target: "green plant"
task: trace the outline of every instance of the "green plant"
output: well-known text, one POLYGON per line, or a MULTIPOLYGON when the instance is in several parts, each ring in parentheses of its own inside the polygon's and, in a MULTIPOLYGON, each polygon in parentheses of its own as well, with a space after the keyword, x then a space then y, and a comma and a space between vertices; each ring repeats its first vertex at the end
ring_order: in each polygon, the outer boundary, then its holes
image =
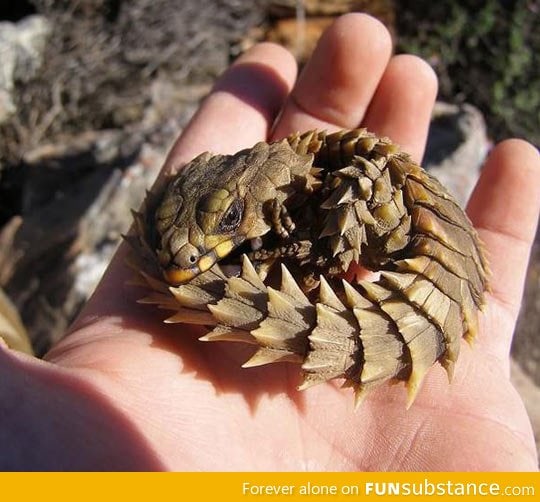
POLYGON ((482 1, 474 0, 459 3, 448 0, 435 3, 423 0, 417 1, 401 0, 398 4, 398 51, 418 54, 430 62, 440 78, 440 98, 451 101, 468 101, 479 107, 486 115, 490 135, 496 140, 509 136, 523 137, 540 146, 540 30, 540 1, 534 0, 500 1, 494 0, 482 1))

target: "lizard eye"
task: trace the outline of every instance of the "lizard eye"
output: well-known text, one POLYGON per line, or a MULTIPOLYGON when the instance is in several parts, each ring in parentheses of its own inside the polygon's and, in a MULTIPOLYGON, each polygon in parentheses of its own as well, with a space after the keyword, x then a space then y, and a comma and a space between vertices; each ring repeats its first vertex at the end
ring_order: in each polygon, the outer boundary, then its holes
POLYGON ((242 199, 236 199, 230 206, 223 216, 218 225, 217 231, 222 232, 230 232, 236 229, 239 225, 241 221, 243 213, 244 207, 242 199))

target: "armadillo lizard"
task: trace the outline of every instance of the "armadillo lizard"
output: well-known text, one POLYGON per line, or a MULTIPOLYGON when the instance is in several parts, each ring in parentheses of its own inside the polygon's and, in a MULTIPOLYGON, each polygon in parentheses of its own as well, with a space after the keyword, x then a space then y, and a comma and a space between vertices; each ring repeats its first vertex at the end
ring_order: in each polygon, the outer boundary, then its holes
POLYGON ((371 388, 391 379, 406 381, 411 404, 428 369, 438 360, 451 378, 463 337, 471 342, 478 330, 478 310, 483 307, 488 271, 481 243, 467 216, 442 185, 388 139, 378 137, 361 128, 332 133, 313 131, 270 144, 261 142, 232 156, 201 154, 170 179, 159 195, 149 194, 143 211, 134 213, 134 230, 127 238, 134 251, 131 263, 139 275, 139 283, 154 290, 140 302, 152 303, 174 312, 165 322, 201 324, 213 328, 202 341, 237 341, 256 345, 258 349, 244 367, 284 361, 299 363, 304 374, 300 389, 338 377, 355 390, 357 401, 371 388), (351 283, 339 279, 354 261, 381 274, 377 280, 351 283))

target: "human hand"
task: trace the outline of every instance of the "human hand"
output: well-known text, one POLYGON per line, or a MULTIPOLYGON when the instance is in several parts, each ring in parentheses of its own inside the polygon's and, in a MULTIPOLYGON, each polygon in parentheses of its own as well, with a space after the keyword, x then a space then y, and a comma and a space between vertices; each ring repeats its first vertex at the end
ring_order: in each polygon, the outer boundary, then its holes
MULTIPOLYGON (((521 400, 509 380, 509 348, 519 308, 529 251, 537 223, 540 200, 540 159, 537 150, 522 140, 508 140, 494 147, 467 209, 484 242, 493 273, 491 290, 475 349, 463 345, 453 381, 450 385, 441 366, 431 368, 413 406, 407 411, 404 386, 382 386, 371 393, 355 413, 351 393, 330 382, 299 393, 295 388, 299 381, 298 367, 286 364, 247 369, 240 368, 252 349, 230 344, 204 344, 196 340, 201 333, 196 327, 162 324, 162 312, 135 303, 141 292, 124 286, 131 274, 124 264, 126 248, 122 245, 95 293, 66 337, 41 361, 0 348, 0 405, 5 421, 0 427, 0 444, 8 445, 1 469, 51 469, 296 470, 536 470, 537 460, 530 424, 521 400)), ((391 40, 385 28, 369 16, 353 14, 340 18, 323 37, 310 63, 295 84, 296 67, 291 55, 278 46, 263 43, 244 54, 220 80, 173 148, 164 169, 171 173, 203 151, 231 154, 260 140, 279 139, 295 131, 365 127, 378 134, 389 136, 418 161, 422 156, 437 88, 436 78, 427 64, 413 56, 391 56, 391 40)))

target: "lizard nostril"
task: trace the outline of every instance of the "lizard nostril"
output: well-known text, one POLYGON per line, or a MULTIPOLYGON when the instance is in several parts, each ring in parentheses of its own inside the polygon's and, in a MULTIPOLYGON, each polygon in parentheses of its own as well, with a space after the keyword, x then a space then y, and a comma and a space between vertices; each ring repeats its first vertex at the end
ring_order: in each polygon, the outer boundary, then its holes
POLYGON ((189 258, 189 262, 193 264, 197 261, 197 257, 195 255, 191 255, 189 258))

